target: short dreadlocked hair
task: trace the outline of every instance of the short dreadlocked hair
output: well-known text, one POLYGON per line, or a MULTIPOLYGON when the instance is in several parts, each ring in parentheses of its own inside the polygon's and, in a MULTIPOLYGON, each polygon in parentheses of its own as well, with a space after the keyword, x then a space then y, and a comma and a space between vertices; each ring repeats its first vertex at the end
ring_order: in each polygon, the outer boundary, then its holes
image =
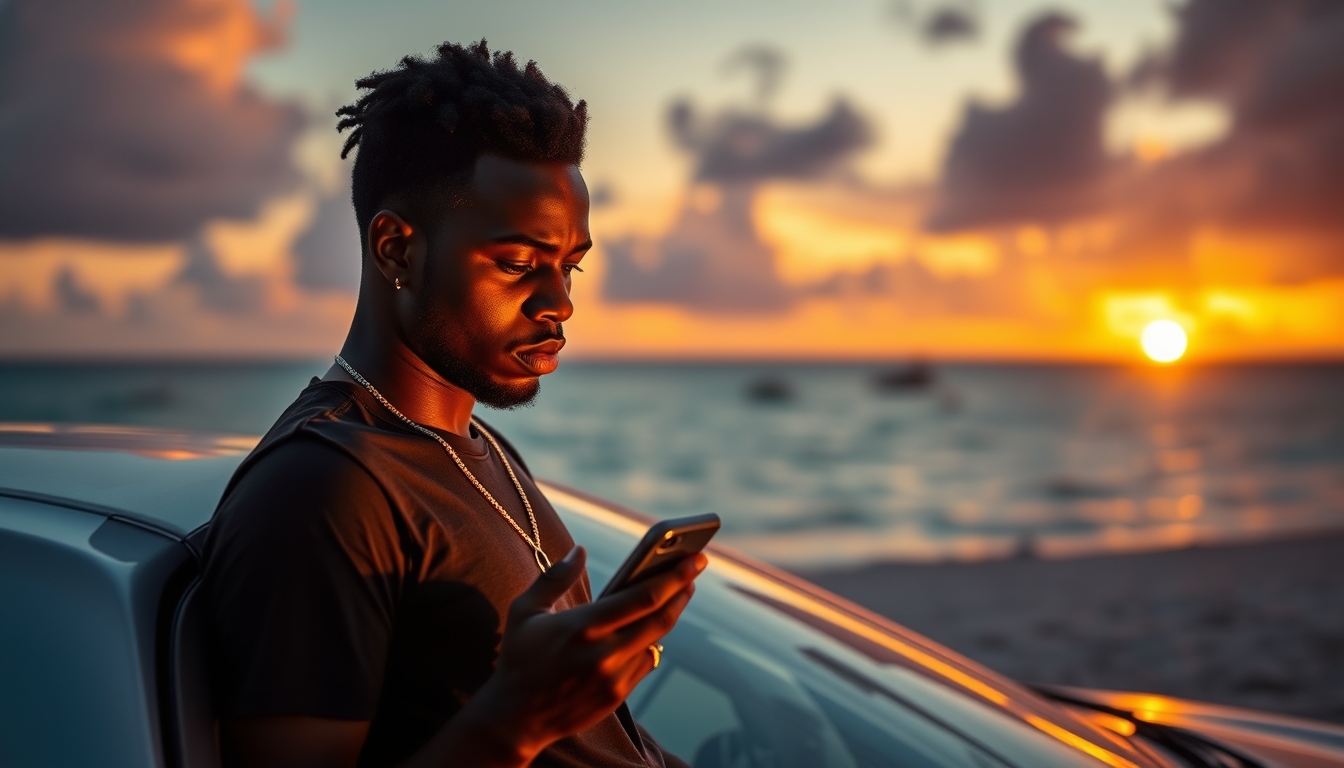
POLYGON ((372 217, 390 202, 410 207, 411 216, 426 214, 415 202, 427 199, 452 208, 468 201, 475 162, 484 153, 496 153, 517 161, 579 164, 583 158, 587 117, 587 102, 573 103, 563 87, 548 80, 533 60, 520 69, 511 51, 490 53, 486 39, 468 47, 446 42, 437 47, 432 57, 405 56, 392 70, 376 72, 355 82, 358 88, 368 90, 355 103, 338 109, 338 132, 353 128, 342 149, 342 159, 358 146, 352 177, 352 198, 363 241, 372 217))

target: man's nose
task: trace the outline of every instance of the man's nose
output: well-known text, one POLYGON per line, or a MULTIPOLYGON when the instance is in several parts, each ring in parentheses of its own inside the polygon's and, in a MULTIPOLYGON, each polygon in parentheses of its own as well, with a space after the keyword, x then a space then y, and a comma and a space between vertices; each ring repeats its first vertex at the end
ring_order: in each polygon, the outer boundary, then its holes
POLYGON ((538 281, 534 291, 524 304, 523 311, 528 318, 534 321, 564 322, 572 316, 574 308, 569 296, 569 290, 562 270, 546 270, 545 277, 538 281))

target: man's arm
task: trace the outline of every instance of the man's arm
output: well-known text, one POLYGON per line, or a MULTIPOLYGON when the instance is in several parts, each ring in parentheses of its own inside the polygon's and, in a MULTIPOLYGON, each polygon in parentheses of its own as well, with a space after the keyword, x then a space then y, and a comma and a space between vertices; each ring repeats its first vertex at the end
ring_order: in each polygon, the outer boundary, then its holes
MULTIPOLYGON (((523 768, 552 742, 586 729, 611 713, 654 666, 648 648, 671 630, 694 591, 694 581, 707 562, 703 554, 687 560, 679 568, 594 603, 555 613, 553 604, 577 582, 584 570, 585 552, 578 546, 511 604, 497 668, 478 693, 401 768, 523 768)), ((353 768, 368 730, 368 722, 285 716, 224 719, 220 725, 225 767, 353 768)))
POLYGON ((302 436, 276 446, 237 480, 212 522, 205 553, 204 592, 210 607, 212 680, 219 708, 221 758, 227 766, 355 766, 376 705, 390 635, 394 596, 399 590, 400 571, 397 527, 391 507, 378 483, 344 452, 320 440, 302 436), (348 628, 360 627, 357 637, 348 628))

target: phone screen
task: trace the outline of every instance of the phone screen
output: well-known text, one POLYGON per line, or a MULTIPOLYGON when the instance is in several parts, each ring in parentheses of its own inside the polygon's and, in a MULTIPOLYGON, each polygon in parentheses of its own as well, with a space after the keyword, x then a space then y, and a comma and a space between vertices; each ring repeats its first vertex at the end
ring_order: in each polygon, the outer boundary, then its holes
POLYGON ((662 521, 651 527, 605 587, 599 598, 616 592, 642 580, 671 569, 682 560, 701 551, 720 528, 721 522, 717 514, 708 514, 662 521))

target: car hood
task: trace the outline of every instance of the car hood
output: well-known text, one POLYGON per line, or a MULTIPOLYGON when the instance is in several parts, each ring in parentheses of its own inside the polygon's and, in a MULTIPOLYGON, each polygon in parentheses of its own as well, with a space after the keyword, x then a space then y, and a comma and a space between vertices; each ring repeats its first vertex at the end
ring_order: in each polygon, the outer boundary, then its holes
POLYGON ((1034 686, 1043 693, 1062 702, 1121 713, 1133 720, 1192 732, 1238 751, 1267 765, 1288 768, 1320 768, 1344 766, 1344 727, 1305 719, 1152 694, 1055 686, 1034 686))

